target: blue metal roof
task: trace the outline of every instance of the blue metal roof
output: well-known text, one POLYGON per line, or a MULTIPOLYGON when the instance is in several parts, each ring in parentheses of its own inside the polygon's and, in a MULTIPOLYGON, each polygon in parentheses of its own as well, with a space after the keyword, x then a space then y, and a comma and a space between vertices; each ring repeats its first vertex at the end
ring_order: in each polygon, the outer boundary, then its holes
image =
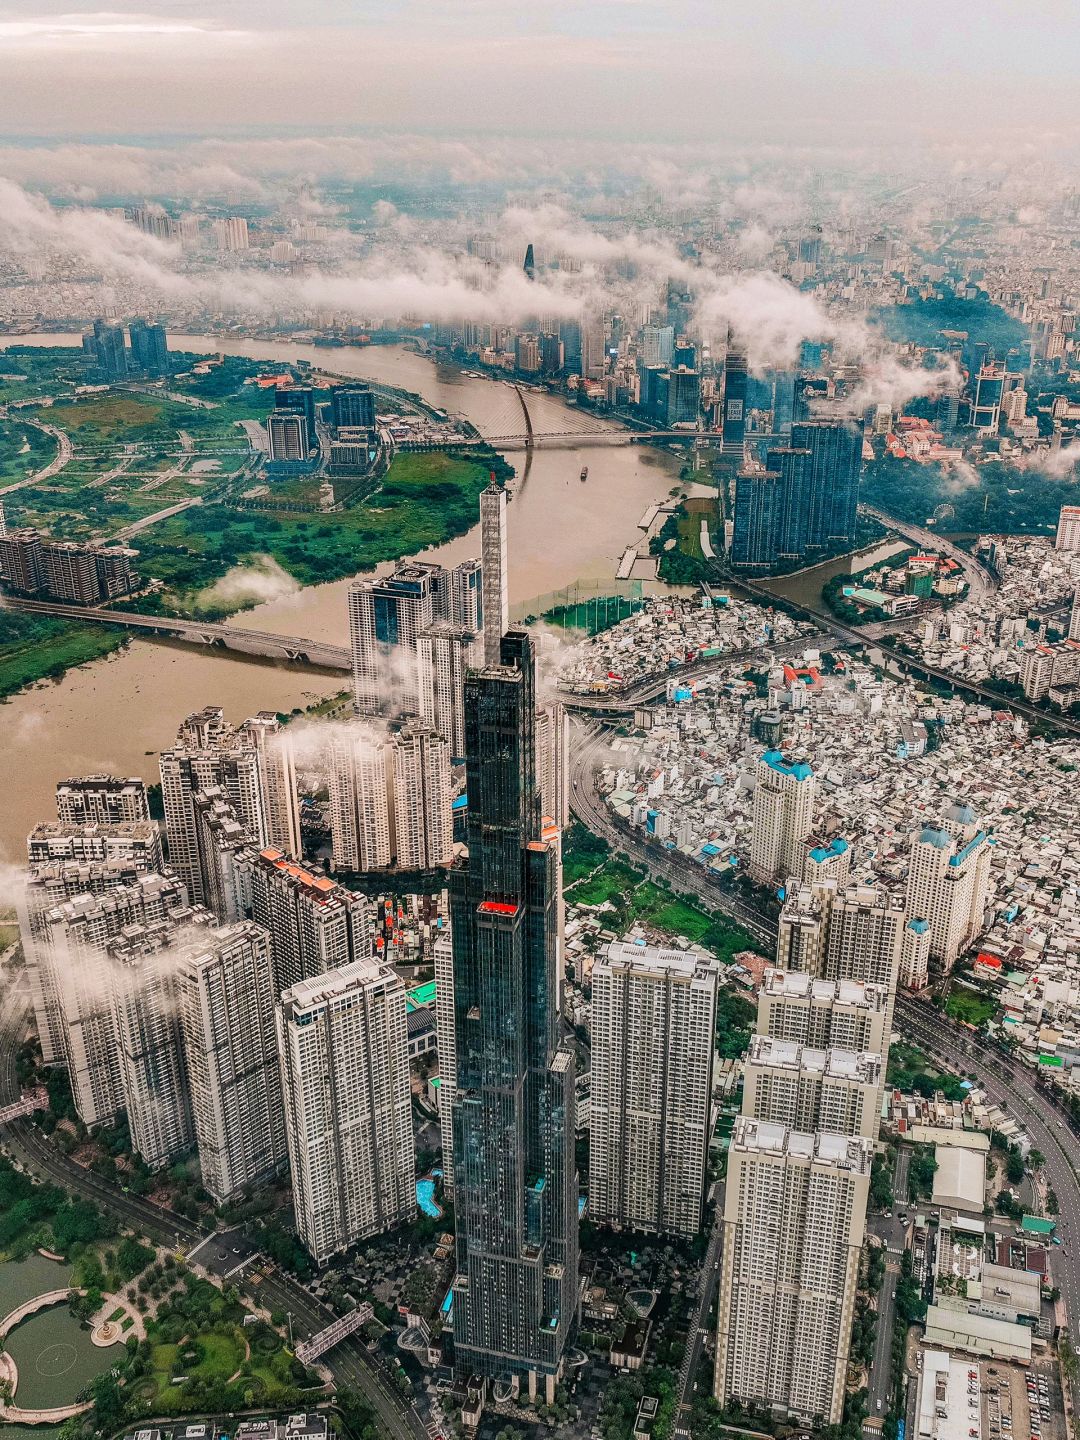
POLYGON ((780 774, 789 775, 800 781, 811 777, 812 773, 811 767, 806 762, 797 762, 793 764, 785 761, 781 752, 776 750, 769 750, 764 753, 762 757, 765 763, 780 774))

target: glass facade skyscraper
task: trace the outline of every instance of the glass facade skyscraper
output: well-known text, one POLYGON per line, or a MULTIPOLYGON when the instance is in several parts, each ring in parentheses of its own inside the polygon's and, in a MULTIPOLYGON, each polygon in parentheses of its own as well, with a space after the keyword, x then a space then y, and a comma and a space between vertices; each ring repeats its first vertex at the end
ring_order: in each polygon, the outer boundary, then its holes
POLYGON ((560 1043, 556 954, 558 912, 555 847, 541 839, 541 810, 535 751, 535 665, 532 642, 524 632, 511 631, 502 638, 499 662, 467 676, 464 707, 468 818, 468 860, 450 873, 456 1079, 453 1107, 453 1160, 458 1272, 453 1287, 453 1328, 457 1371, 504 1382, 525 1379, 531 1395, 543 1376, 547 1399, 553 1398, 575 1312, 577 1297, 577 1178, 574 1163, 574 1078, 572 1053, 560 1043))

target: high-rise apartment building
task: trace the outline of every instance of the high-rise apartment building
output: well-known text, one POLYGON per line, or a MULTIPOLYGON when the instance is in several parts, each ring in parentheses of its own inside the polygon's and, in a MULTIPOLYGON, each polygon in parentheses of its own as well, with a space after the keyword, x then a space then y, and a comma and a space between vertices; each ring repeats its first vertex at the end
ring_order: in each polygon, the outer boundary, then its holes
POLYGON ((390 577, 357 581, 349 591, 350 632, 353 660, 354 702, 359 715, 417 716, 431 721, 433 713, 432 673, 419 648, 419 637, 430 628, 435 618, 435 586, 440 567, 414 562, 399 565, 390 577))
POLYGON ((62 825, 111 824, 150 820, 146 787, 141 778, 120 779, 109 775, 93 775, 60 781, 56 788, 57 819, 62 825))
POLYGON ((715 1386, 716 1398, 725 1407, 733 1399, 762 1406, 812 1425, 838 1425, 842 1414, 860 1252, 863 1241, 873 1148, 870 1140, 821 1132, 807 1133, 742 1116, 736 1120, 728 1155, 715 1386))
POLYGON ((497 485, 492 475, 491 484, 481 493, 480 502, 482 556, 484 662, 487 666, 499 665, 501 640, 509 625, 507 538, 507 497, 504 487, 497 485))
POLYGON ((245 1187, 268 1179, 285 1163, 287 1155, 275 1026, 275 993, 269 934, 249 921, 203 932, 176 968, 177 1001, 183 1039, 191 1111, 203 1185, 219 1204, 245 1187))
POLYGON ((785 504, 785 487, 783 477, 775 471, 754 468, 741 470, 736 477, 731 555, 732 565, 767 568, 780 557, 778 538, 785 504))
POLYGON ((287 1138, 298 1235, 318 1265, 365 1238, 412 1219, 416 1212, 415 1169, 404 985, 389 967, 365 958, 285 990, 276 1013, 287 1138))
POLYGON ((403 870, 428 870, 450 863, 453 844, 451 801, 452 794, 449 742, 422 722, 412 722, 391 736, 388 778, 392 786, 392 852, 396 866, 403 870))
POLYGON ((543 839, 535 751, 535 665, 531 638, 511 631, 502 637, 499 662, 467 676, 465 700, 468 860, 450 873, 451 930, 453 943, 456 1073, 453 1113, 457 1274, 452 1288, 456 1364, 461 1372, 526 1382, 532 1394, 541 1375, 549 1402, 554 1394, 577 1304, 577 1178, 574 1162, 574 1081, 572 1053, 561 1044, 557 994, 555 856, 543 839))
POLYGON ((388 868, 392 862, 391 801, 387 784, 387 765, 392 765, 387 738, 368 725, 358 724, 336 728, 327 745, 327 761, 329 776, 329 815, 332 839, 332 864, 335 871, 357 873, 388 868))
POLYGON ((1055 541, 1055 549, 1072 553, 1080 551, 1080 505, 1065 505, 1060 509, 1055 541))
POLYGON ((589 1184, 590 1217, 598 1223, 659 1234, 695 1235, 700 1230, 710 1130, 717 981, 717 966, 687 952, 625 943, 612 943, 592 971, 589 1184))
POLYGON ((779 751, 769 750, 762 755, 756 766, 751 842, 750 873, 755 883, 766 884, 802 874, 806 840, 812 830, 817 783, 807 762, 788 762, 779 751))
POLYGON ((374 915, 371 901, 292 861, 279 850, 268 847, 260 852, 246 851, 238 863, 240 889, 245 901, 245 913, 269 935, 274 997, 288 988, 373 955, 374 915))
POLYGON ((299 860, 303 854, 299 799, 296 776, 294 743, 289 731, 273 712, 259 712, 242 724, 238 733, 241 738, 250 741, 257 751, 267 844, 279 849, 292 859, 299 860))
POLYGON ((911 846, 907 887, 908 912, 913 916, 925 919, 929 926, 928 958, 947 974, 957 959, 983 929, 993 841, 980 827, 971 806, 960 803, 948 807, 939 825, 927 824, 914 835, 911 846))
POLYGON ((163 867, 160 833, 156 824, 149 820, 132 822, 72 824, 57 822, 42 822, 27 837, 27 859, 30 866, 55 863, 100 864, 110 865, 131 861, 142 871, 160 871, 163 867))
POLYGON ((795 419, 788 444, 767 450, 765 470, 746 470, 737 477, 731 559, 738 565, 766 567, 776 562, 803 559, 816 552, 848 546, 854 541, 863 444, 861 427, 851 419, 795 419))
POLYGON ((824 980, 805 974, 768 967, 765 971, 758 998, 757 1033, 819 1050, 837 1049, 882 1054, 886 1039, 885 1024, 889 996, 880 987, 871 983, 824 980))
POLYGON ((375 408, 374 395, 367 385, 357 384, 335 385, 330 393, 331 409, 331 423, 335 429, 348 428, 373 429, 375 425, 375 408))
POLYGON ((129 328, 132 366, 135 370, 152 377, 160 377, 168 374, 168 350, 166 329, 163 325, 151 323, 144 318, 139 317, 131 321, 129 328))
POLYGON ((93 339, 92 352, 96 360, 97 366, 108 382, 112 383, 127 377, 127 356, 123 326, 117 321, 98 318, 93 321, 93 339))
POLYGON ((821 1050, 759 1034, 752 1037, 745 1065, 742 1114, 750 1118, 784 1126, 802 1132, 820 1131, 877 1140, 880 1111, 880 1090, 885 1072, 880 1054, 837 1049, 821 1050))
POLYGON ((179 924, 194 920, 183 885, 173 877, 141 873, 131 884, 115 887, 97 895, 83 894, 61 904, 42 916, 41 940, 48 950, 48 963, 56 977, 64 1048, 76 1111, 83 1123, 92 1126, 112 1120, 125 1105, 114 1001, 106 952, 110 942, 156 921, 172 920, 179 924))
POLYGON ((237 873, 238 858, 250 844, 248 834, 222 791, 215 786, 203 791, 196 791, 192 798, 202 901, 222 923, 232 923, 241 918, 242 906, 237 873))
POLYGON ((278 465, 302 465, 309 460, 311 448, 308 442, 306 426, 303 415, 290 410, 276 410, 267 416, 267 452, 270 461, 278 465))
POLYGON ((432 680, 432 724, 436 732, 447 740, 453 760, 461 760, 464 754, 464 727, 463 700, 465 672, 473 657, 476 644, 476 631, 449 620, 436 620, 418 639, 420 662, 430 669, 432 680))
POLYGON ((565 707, 557 702, 537 711, 536 721, 536 749, 538 780, 540 787, 542 814, 549 819, 562 831, 569 823, 569 721, 565 707))
POLYGON ((793 423, 790 443, 792 448, 809 450, 811 456, 806 469, 807 492, 801 500, 808 510, 808 545, 813 550, 854 543, 863 440, 861 426, 851 419, 813 419, 793 423))
POLYGON ((453 948, 450 932, 444 929, 433 945, 433 956, 436 987, 436 1022, 439 1075, 438 1104, 444 1186, 447 1194, 453 1195, 454 1176, 453 1163, 453 1101, 456 1085, 456 1061, 453 948))
POLYGON ((218 789, 229 803, 250 844, 260 846, 266 842, 266 821, 259 751, 253 741, 226 724, 220 707, 209 707, 191 716, 181 725, 176 746, 160 756, 163 804, 170 866, 177 871, 195 902, 205 903, 194 798, 197 793, 218 789))
POLYGON ((922 990, 927 986, 929 979, 929 957, 930 929, 928 921, 917 917, 909 920, 905 926, 898 981, 899 985, 911 990, 922 990))

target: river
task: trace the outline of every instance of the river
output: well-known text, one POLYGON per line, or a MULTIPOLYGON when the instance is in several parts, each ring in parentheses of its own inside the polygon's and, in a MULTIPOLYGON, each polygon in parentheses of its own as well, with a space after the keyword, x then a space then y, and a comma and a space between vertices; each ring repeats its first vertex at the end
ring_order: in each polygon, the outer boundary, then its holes
POLYGON ((822 591, 827 581, 838 575, 849 575, 863 572, 899 553, 912 548, 909 541, 892 539, 876 543, 852 554, 846 554, 784 576, 766 579, 760 583, 776 594, 820 610, 822 603, 822 591))
MULTIPOLYGON (((38 821, 54 817, 53 790, 58 779, 99 770, 157 778, 157 753, 171 741, 181 718, 208 703, 221 704, 234 722, 260 709, 286 711, 342 688, 345 680, 140 638, 109 659, 72 671, 58 682, 44 682, 13 698, 2 710, 3 742, 0 746, 0 859, 18 863, 25 857, 25 834, 38 821)), ((512 606, 578 581, 613 578, 622 550, 642 538, 636 522, 651 502, 663 499, 677 481, 680 459, 669 453, 636 445, 535 450, 527 479, 514 481, 514 500, 508 509, 509 585, 512 606), (578 479, 583 464, 590 468, 586 484, 578 479)), ((513 390, 496 380, 471 378, 402 347, 319 347, 287 341, 263 341, 170 335, 170 348, 201 353, 223 352, 273 362, 308 360, 315 367, 401 387, 450 412, 464 413, 487 434, 519 430, 520 412, 513 390)), ((347 643, 346 579, 254 608, 235 619, 243 627, 347 643)), ((570 409, 558 397, 529 393, 527 400, 536 430, 566 430, 570 409)), ((478 529, 421 556, 449 564, 479 554, 478 529)), ((21 345, 48 346, 79 345, 78 336, 6 336, 0 349, 21 345)), ((508 457, 522 476, 525 454, 513 453, 508 457)))

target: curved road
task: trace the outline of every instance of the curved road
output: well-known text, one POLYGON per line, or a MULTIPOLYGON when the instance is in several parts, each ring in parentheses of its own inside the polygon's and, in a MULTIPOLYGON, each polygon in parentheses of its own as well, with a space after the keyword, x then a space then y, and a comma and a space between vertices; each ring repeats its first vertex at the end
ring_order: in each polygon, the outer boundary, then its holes
MULTIPOLYGON (((97 1203, 112 1216, 162 1245, 190 1248, 207 1237, 204 1231, 187 1219, 133 1195, 125 1194, 121 1187, 81 1167, 57 1149, 32 1122, 22 1119, 0 1126, 0 1142, 10 1157, 29 1173, 97 1203)), ((349 1337, 320 1362, 330 1370, 337 1384, 351 1386, 362 1394, 375 1411, 385 1432, 395 1440, 429 1440, 426 1428, 417 1410, 405 1402, 387 1373, 374 1361, 359 1337, 349 1337)), ((260 1265, 265 1278, 258 1284, 234 1277, 258 1305, 292 1312, 299 1333, 316 1333, 338 1316, 289 1275, 279 1271, 256 1250, 252 1258, 260 1265)), ((19 1096, 14 1062, 26 1014, 25 997, 9 991, 0 1010, 0 1103, 8 1103, 19 1096)))

